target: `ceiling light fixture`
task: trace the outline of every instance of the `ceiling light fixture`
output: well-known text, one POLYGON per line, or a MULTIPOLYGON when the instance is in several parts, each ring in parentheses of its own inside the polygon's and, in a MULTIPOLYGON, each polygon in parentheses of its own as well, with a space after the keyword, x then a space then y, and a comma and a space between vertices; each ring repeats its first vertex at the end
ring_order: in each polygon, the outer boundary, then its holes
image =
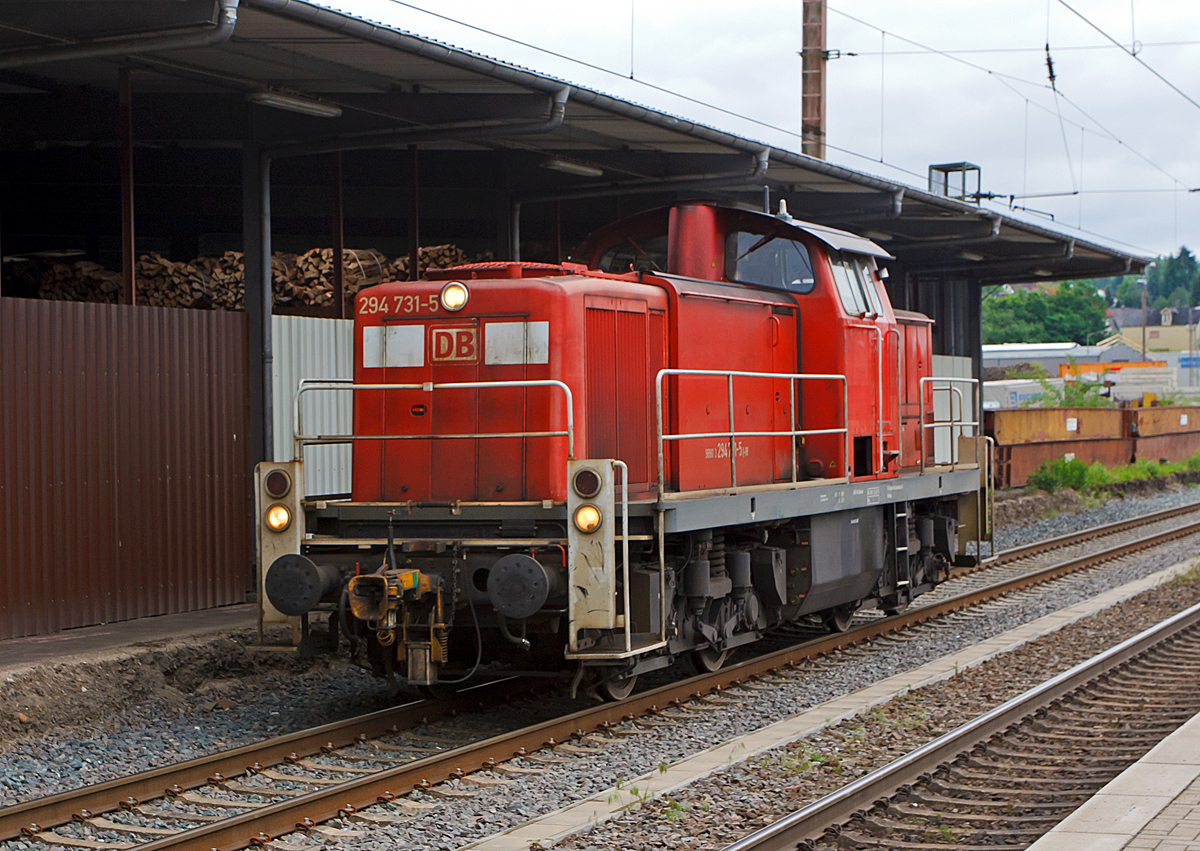
POLYGON ((342 116, 342 111, 340 107, 317 100, 267 90, 251 92, 246 95, 246 100, 253 103, 317 117, 334 118, 342 116))
POLYGON ((597 178, 602 177, 604 172, 599 168, 574 161, 555 158, 543 161, 541 165, 545 168, 579 176, 597 178))

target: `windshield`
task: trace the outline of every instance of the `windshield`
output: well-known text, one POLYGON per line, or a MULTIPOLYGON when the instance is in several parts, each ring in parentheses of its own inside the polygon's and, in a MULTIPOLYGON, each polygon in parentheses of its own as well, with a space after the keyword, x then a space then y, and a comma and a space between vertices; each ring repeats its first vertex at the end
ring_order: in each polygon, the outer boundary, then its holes
POLYGON ((627 235, 621 242, 603 251, 597 266, 601 271, 618 274, 633 271, 665 271, 667 267, 667 235, 663 235, 637 240, 627 235))
POLYGON ((726 277, 734 281, 802 293, 811 292, 814 286, 814 277, 808 250, 801 242, 781 237, 738 231, 729 234, 726 247, 726 277))

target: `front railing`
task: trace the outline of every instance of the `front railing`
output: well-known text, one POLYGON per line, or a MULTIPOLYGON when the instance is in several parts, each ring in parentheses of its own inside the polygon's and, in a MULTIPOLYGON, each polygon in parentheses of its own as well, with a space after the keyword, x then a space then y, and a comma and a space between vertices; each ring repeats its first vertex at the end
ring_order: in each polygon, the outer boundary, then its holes
MULTIPOLYGON (((624 649, 627 654, 632 652, 632 620, 630 608, 629 549, 628 488, 629 469, 627 465, 622 460, 614 460, 613 465, 620 468, 622 472, 622 577, 624 632, 624 649)), ((659 623, 663 633, 662 637, 665 641, 665 619, 659 623)))
POLYGON ((363 440, 402 440, 567 437, 568 457, 574 459, 574 434, 573 395, 568 385, 558 380, 539 380, 398 384, 358 384, 349 379, 302 379, 293 399, 293 439, 295 460, 301 460, 303 446, 342 444, 363 440), (430 392, 448 389, 528 388, 529 387, 553 387, 562 390, 566 401, 566 430, 550 431, 487 432, 475 433, 443 434, 438 433, 387 435, 310 435, 303 433, 300 401, 303 394, 313 391, 394 390, 412 390, 430 392))
MULTIPOLYGON (((957 436, 962 437, 966 428, 978 430, 980 425, 978 389, 979 391, 979 379, 941 376, 919 378, 919 386, 921 405, 920 442, 920 465, 922 472, 929 466, 927 450, 926 431, 930 429, 948 429, 950 437, 950 454, 949 465, 952 469, 956 466, 957 448, 955 440, 957 428, 957 436), (944 383, 946 387, 931 387, 931 395, 940 392, 946 392, 949 396, 949 417, 945 420, 926 421, 925 391, 926 385, 931 382, 944 383), (965 420, 967 414, 962 390, 956 384, 970 385, 972 389, 972 399, 971 412, 974 420, 965 420), (958 403, 958 417, 955 416, 955 399, 958 403)), ((935 448, 934 466, 941 466, 937 461, 935 448)))
POLYGON ((657 453, 658 471, 658 494, 661 499, 666 493, 665 474, 665 443, 675 441, 721 438, 728 440, 731 481, 731 488, 737 488, 736 442, 739 437, 788 437, 791 443, 792 467, 791 483, 798 483, 798 449, 797 438, 826 434, 842 434, 844 438, 845 464, 848 472, 850 460, 850 439, 848 427, 821 429, 788 429, 765 431, 738 431, 735 427, 734 378, 747 378, 783 380, 789 381, 789 419, 794 425, 796 414, 797 382, 807 380, 839 381, 842 385, 842 422, 846 423, 848 415, 848 382, 843 374, 804 374, 709 370, 664 369, 659 371, 656 381, 657 453), (729 430, 718 432, 664 434, 663 392, 664 378, 670 376, 693 376, 724 377, 727 381, 727 393, 729 430))

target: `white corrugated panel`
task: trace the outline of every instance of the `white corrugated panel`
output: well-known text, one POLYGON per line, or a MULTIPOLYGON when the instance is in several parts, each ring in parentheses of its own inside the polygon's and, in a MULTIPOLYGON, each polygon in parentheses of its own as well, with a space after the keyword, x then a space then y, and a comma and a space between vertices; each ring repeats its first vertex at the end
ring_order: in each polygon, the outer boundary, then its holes
MULTIPOLYGON (((272 316, 273 357, 274 450, 276 459, 291 459, 293 455, 293 399, 300 380, 304 378, 353 378, 353 321, 293 316, 272 316)), ((351 448, 348 444, 306 448, 304 478, 306 494, 311 496, 349 493, 351 485, 351 448)), ((309 434, 350 434, 352 427, 352 394, 348 391, 308 391, 301 399, 301 417, 304 430, 309 434)))
MULTIPOLYGON (((975 421, 975 416, 971 409, 975 403, 976 386, 964 382, 934 382, 933 386, 934 420, 940 422, 951 420, 952 404, 954 420, 975 421), (948 388, 954 388, 958 393, 953 392, 948 388)), ((938 464, 956 463, 958 454, 957 437, 962 436, 971 436, 975 431, 969 427, 963 428, 941 426, 930 429, 934 438, 934 462, 938 464)), ((930 374, 935 377, 972 378, 972 358, 965 357, 933 355, 930 374)))

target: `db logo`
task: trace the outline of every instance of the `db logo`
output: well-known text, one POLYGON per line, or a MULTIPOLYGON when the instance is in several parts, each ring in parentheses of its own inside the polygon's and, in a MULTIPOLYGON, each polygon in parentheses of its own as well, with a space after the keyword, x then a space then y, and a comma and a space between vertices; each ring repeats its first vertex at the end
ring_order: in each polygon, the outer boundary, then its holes
POLYGON ((436 362, 477 362, 478 358, 477 333, 477 328, 435 328, 432 332, 432 360, 436 362))

